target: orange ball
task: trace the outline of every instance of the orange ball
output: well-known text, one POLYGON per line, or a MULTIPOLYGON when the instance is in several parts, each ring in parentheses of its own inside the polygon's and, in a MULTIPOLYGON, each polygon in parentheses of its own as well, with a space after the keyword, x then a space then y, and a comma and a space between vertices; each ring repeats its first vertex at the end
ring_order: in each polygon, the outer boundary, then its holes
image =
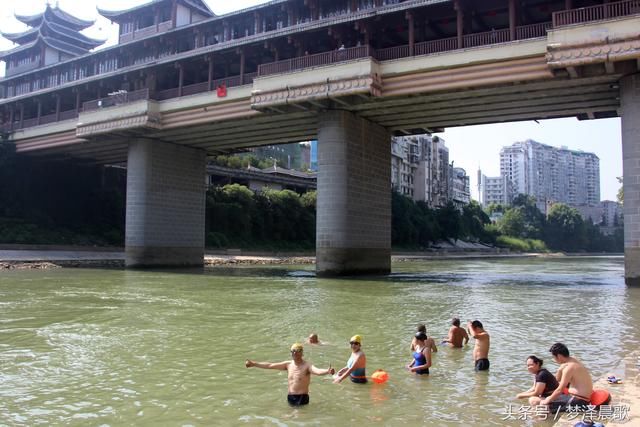
POLYGON ((385 383, 389 378, 389 376, 387 372, 383 370, 379 369, 372 374, 371 378, 374 383, 381 384, 385 383))

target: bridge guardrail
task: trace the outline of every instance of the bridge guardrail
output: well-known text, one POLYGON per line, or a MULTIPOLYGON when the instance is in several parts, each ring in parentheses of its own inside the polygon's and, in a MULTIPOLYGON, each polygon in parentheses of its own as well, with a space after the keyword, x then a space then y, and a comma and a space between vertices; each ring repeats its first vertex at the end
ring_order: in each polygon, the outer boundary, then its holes
POLYGON ((149 88, 139 90, 130 92, 116 93, 107 97, 85 102, 83 104, 83 110, 84 112, 96 110, 113 106, 132 102, 140 100, 149 100, 149 88))
POLYGON ((558 27, 575 24, 595 21, 618 17, 626 16, 636 14, 640 14, 640 0, 626 0, 613 3, 608 3, 600 5, 554 12, 552 16, 553 27, 558 27))

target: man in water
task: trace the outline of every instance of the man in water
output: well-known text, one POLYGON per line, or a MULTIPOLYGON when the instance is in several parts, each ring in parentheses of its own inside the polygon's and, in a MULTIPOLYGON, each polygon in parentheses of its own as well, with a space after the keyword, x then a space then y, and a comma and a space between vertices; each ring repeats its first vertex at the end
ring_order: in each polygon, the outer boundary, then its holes
POLYGON ((303 359, 303 345, 299 343, 295 343, 291 347, 292 360, 284 361, 279 363, 261 362, 255 362, 247 359, 244 365, 248 368, 255 367, 266 369, 286 370, 288 373, 288 403, 293 406, 305 405, 309 403, 309 397, 310 375, 332 375, 336 372, 330 365, 328 369, 319 369, 303 359))
POLYGON ((490 336, 484 329, 482 324, 479 320, 475 320, 472 322, 468 322, 467 327, 468 333, 476 340, 473 352, 473 354, 475 365, 475 371, 481 371, 488 370, 490 366, 488 355, 490 347, 490 336))
MULTIPOLYGON (((559 384, 552 394, 539 402, 540 405, 549 406, 550 411, 555 413, 561 410, 566 410, 570 407, 578 407, 585 409, 590 403, 590 398, 593 391, 593 384, 592 379, 588 371, 580 361, 570 355, 568 348, 563 343, 556 343, 551 346, 550 351, 554 360, 560 364, 556 376, 559 384), (568 387, 569 394, 562 394, 564 387, 568 387)), ((533 406, 536 402, 531 402, 533 406)))
POLYGON ((313 334, 310 334, 306 341, 309 344, 320 344, 320 342, 317 334, 315 333, 311 333, 313 334))
POLYGON ((463 340, 465 345, 469 342, 469 337, 467 333, 464 328, 460 327, 460 318, 453 318, 451 323, 452 325, 449 330, 448 337, 442 342, 450 344, 449 346, 457 348, 463 348, 463 340))

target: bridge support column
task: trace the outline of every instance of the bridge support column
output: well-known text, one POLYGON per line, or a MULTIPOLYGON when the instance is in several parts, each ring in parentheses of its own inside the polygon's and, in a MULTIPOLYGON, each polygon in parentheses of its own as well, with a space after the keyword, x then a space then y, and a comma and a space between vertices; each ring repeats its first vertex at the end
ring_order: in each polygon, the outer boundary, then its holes
POLYGON ((127 172, 126 228, 125 233, 125 263, 127 267, 178 266, 202 266, 204 253, 205 207, 205 173, 206 155, 204 151, 158 141, 141 139, 132 141, 129 146, 127 172))
POLYGON ((391 201, 390 176, 391 172, 390 135, 384 128, 346 111, 332 110, 319 115, 316 248, 316 271, 319 276, 329 276, 371 274, 388 274, 390 270, 391 240, 391 201))
POLYGON ((627 285, 640 286, 640 74, 636 74, 621 79, 621 123, 623 158, 623 169, 624 203, 623 207, 624 219, 625 273, 625 281, 627 285))

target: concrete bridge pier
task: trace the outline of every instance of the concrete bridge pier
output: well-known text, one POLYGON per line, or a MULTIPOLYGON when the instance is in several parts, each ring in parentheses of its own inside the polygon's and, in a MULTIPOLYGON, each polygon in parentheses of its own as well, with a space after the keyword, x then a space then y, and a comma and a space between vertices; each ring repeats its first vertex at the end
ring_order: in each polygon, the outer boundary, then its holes
POLYGON ((623 156, 623 169, 624 203, 623 207, 624 219, 625 273, 625 281, 628 286, 640 286, 640 73, 621 78, 621 125, 623 156))
POLYGON ((389 274, 391 261, 391 227, 390 134, 382 127, 346 111, 331 110, 319 114, 318 155, 316 250, 316 271, 318 276, 362 275, 367 274, 389 274))
POLYGON ((206 151, 148 139, 138 139, 130 142, 128 154, 125 247, 125 263, 126 267, 181 266, 202 266, 204 254, 206 151))

